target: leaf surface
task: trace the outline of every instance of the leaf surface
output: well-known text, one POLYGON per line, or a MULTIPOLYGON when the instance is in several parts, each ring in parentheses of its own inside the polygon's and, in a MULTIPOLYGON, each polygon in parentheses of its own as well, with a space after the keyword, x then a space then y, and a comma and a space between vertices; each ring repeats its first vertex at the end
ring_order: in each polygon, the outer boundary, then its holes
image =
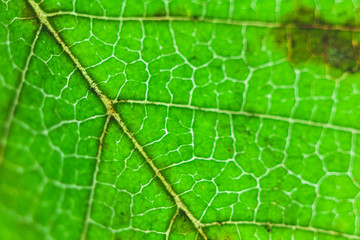
POLYGON ((274 1, 174 1, 121 1, 101 0, 97 1, 11 0, 0 4, 0 105, 1 144, 0 159, 0 227, 1 239, 119 239, 360 239, 360 209, 359 106, 360 94, 357 1, 274 1))

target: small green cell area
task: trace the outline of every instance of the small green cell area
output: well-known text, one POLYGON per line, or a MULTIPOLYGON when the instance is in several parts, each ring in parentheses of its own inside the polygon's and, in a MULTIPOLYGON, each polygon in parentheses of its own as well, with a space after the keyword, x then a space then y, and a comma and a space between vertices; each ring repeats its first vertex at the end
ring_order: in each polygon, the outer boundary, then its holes
POLYGON ((354 205, 353 200, 358 193, 359 189, 348 175, 328 175, 320 185, 319 190, 320 194, 324 197, 321 202, 318 203, 317 207, 321 211, 314 217, 314 225, 320 227, 329 228, 328 222, 332 219, 332 228, 337 231, 349 233, 354 233, 356 230, 354 223, 356 223, 356 216, 352 213, 358 209, 358 206, 354 205), (336 215, 333 214, 335 211, 336 215))
POLYGON ((269 54, 272 47, 271 29, 266 27, 252 27, 250 26, 245 28, 245 30, 241 32, 245 40, 246 45, 244 48, 244 57, 248 66, 248 67, 252 67, 256 69, 259 68, 264 68, 263 65, 284 58, 285 54, 287 54, 282 51, 280 51, 269 54))
POLYGON ((201 158, 212 158, 220 160, 227 160, 233 158, 235 149, 234 148, 233 130, 231 124, 231 116, 224 114, 220 114, 202 111, 196 111, 194 118, 193 130, 194 134, 194 156, 201 158))
POLYGON ((13 211, 19 214, 20 216, 32 213, 34 211, 33 207, 37 202, 39 192, 37 188, 40 186, 44 185, 44 176, 37 170, 29 170, 23 173, 20 173, 15 170, 10 163, 4 162, 2 168, 1 177, 1 181, 0 190, 2 197, 0 201, 2 206, 6 207, 7 210, 11 209, 13 211), (32 182, 31 187, 26 183, 32 182))
POLYGON ((303 178, 311 182, 316 183, 328 172, 341 173, 345 173, 352 170, 350 167, 351 159, 350 150, 353 144, 352 140, 351 133, 332 130, 327 129, 323 130, 317 127, 310 127, 302 125, 295 125, 292 131, 293 135, 288 148, 289 156, 286 160, 286 165, 292 172, 303 175, 303 178), (298 161, 299 157, 302 161, 298 161))
MULTIPOLYGON (((335 110, 335 114, 342 109, 341 106, 334 108, 334 100, 332 96, 336 90, 338 85, 348 85, 342 81, 337 83, 331 80, 323 78, 315 78, 312 74, 306 73, 301 73, 299 76, 298 94, 299 98, 304 99, 298 103, 297 107, 293 112, 295 118, 300 118, 310 120, 316 122, 321 122, 325 123, 330 121, 331 113, 335 110)), ((346 91, 339 91, 339 94, 347 94, 346 91)))
POLYGON ((235 145, 237 153, 235 159, 237 163, 241 166, 244 171, 251 173, 258 177, 264 174, 268 168, 273 168, 282 164, 285 156, 285 148, 289 132, 289 123, 284 121, 284 122, 254 117, 233 116, 233 120, 235 141, 235 145))
POLYGON ((314 217, 313 221, 313 225, 318 228, 328 229, 331 225, 333 230, 352 234, 356 230, 354 227, 354 223, 356 223, 356 218, 352 213, 357 210, 355 209, 351 200, 336 200, 326 196, 319 198, 316 208, 318 212, 314 217))
POLYGON ((96 240, 99 239, 112 239, 119 240, 144 239, 148 239, 161 240, 165 239, 165 233, 153 231, 144 231, 140 229, 127 229, 119 231, 113 231, 98 224, 92 223, 90 223, 89 226, 88 233, 87 231, 86 239, 96 240))
POLYGON ((352 169, 351 168, 352 174, 357 182, 359 182, 360 180, 360 171, 359 173, 360 165, 360 159, 357 155, 359 151, 359 146, 360 142, 359 135, 355 135, 353 143, 354 145, 355 153, 356 155, 352 157, 353 162, 352 169))
POLYGON ((18 221, 18 220, 15 216, 8 212, 8 209, 0 203, 0 213, 2 217, 0 219, 0 229, 2 233, 2 238, 5 239, 22 240, 25 234, 29 240, 36 240, 45 239, 44 233, 37 229, 36 228, 36 224, 30 223, 25 223, 18 221))
POLYGON ((357 102, 359 98, 359 95, 354 93, 360 84, 358 80, 359 76, 356 74, 352 74, 338 84, 338 90, 337 97, 338 103, 336 107, 336 113, 335 111, 333 122, 338 125, 347 126, 355 128, 359 128, 360 125, 358 120, 360 116, 360 111, 357 110, 357 102))
POLYGON ((96 181, 97 181, 91 219, 107 228, 118 229, 133 227, 137 229, 165 232, 175 210, 174 206, 175 204, 160 181, 155 176, 154 172, 135 148, 129 138, 121 132, 120 128, 116 122, 111 121, 102 145, 103 149, 99 170, 96 181))

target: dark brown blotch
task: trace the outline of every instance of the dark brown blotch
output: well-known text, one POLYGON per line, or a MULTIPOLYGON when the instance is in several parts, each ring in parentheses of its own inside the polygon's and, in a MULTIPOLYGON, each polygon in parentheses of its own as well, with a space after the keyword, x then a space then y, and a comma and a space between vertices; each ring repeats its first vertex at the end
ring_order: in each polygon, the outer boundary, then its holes
POLYGON ((316 19, 314 13, 314 9, 299 7, 285 19, 279 28, 275 28, 271 32, 276 45, 281 49, 286 49, 288 56, 288 60, 295 66, 304 65, 310 60, 315 58, 321 61, 328 67, 343 72, 353 73, 358 72, 359 68, 359 60, 358 62, 359 50, 357 41, 354 32, 358 29, 350 22, 342 26, 338 26, 328 23, 321 19, 316 19))

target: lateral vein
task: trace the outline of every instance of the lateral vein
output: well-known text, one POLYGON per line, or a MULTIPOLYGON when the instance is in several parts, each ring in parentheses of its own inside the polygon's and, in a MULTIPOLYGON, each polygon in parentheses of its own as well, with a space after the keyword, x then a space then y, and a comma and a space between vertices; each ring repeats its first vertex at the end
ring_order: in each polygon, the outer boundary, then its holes
POLYGON ((81 239, 84 240, 86 239, 88 229, 89 221, 91 216, 91 212, 93 204, 95 192, 96 181, 99 170, 100 163, 103 143, 111 117, 111 115, 108 115, 108 116, 104 125, 104 126, 101 137, 100 138, 98 151, 96 159, 95 170, 93 175, 92 184, 90 189, 90 193, 86 213, 83 229, 81 236, 81 239))
POLYGON ((250 117, 254 117, 266 119, 279 121, 291 123, 302 124, 307 126, 324 128, 333 130, 347 132, 355 134, 360 134, 360 129, 328 123, 324 123, 316 121, 294 118, 279 116, 269 114, 246 112, 247 111, 225 110, 214 108, 208 108, 193 106, 189 104, 187 105, 183 104, 169 103, 152 101, 130 100, 117 100, 112 103, 127 103, 140 104, 161 106, 178 108, 208 112, 230 115, 237 115, 250 117))
POLYGON ((252 225, 269 227, 271 229, 272 227, 277 228, 282 228, 291 229, 294 231, 299 230, 297 231, 302 231, 313 232, 319 234, 325 234, 335 236, 340 236, 345 237, 349 239, 360 239, 360 236, 335 231, 306 226, 292 225, 280 223, 257 222, 249 221, 226 221, 224 222, 220 222, 204 223, 203 226, 206 227, 214 226, 227 225, 252 225))
POLYGON ((31 46, 30 53, 26 61, 24 69, 21 75, 21 79, 16 91, 15 95, 15 99, 10 107, 10 109, 8 117, 4 125, 4 133, 1 139, 0 144, 0 169, 4 158, 7 141, 9 134, 10 129, 13 121, 16 109, 18 105, 21 93, 22 92, 25 81, 27 71, 29 67, 31 59, 34 54, 34 49, 39 36, 43 26, 41 23, 40 26, 36 33, 34 40, 31 46))
POLYGON ((119 17, 103 16, 87 14, 79 13, 64 11, 58 11, 60 12, 45 13, 45 17, 65 16, 69 15, 72 16, 102 20, 115 21, 172 21, 195 22, 201 22, 218 24, 222 24, 242 26, 264 27, 271 28, 292 28, 309 29, 332 30, 343 31, 360 32, 360 26, 333 25, 321 23, 312 23, 308 24, 300 23, 293 23, 271 22, 253 21, 239 20, 229 19, 213 18, 209 18, 199 17, 199 18, 183 16, 169 16, 129 17, 119 17))

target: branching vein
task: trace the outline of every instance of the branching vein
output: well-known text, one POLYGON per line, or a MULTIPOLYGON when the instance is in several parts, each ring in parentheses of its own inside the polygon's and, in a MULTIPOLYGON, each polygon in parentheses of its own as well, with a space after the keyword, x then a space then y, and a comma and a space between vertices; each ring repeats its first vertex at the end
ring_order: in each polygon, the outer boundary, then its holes
POLYGON ((173 198, 176 204, 180 209, 184 211, 204 239, 208 239, 203 231, 201 224, 199 220, 195 218, 185 205, 180 198, 175 192, 156 166, 147 154, 143 149, 143 148, 135 138, 122 120, 119 114, 115 111, 113 107, 113 103, 99 88, 93 80, 88 74, 85 69, 74 55, 69 48, 61 38, 48 20, 47 16, 39 6, 34 0, 29 0, 30 5, 32 6, 39 19, 42 24, 44 24, 71 59, 87 81, 90 86, 101 100, 107 109, 108 114, 115 119, 125 133, 131 140, 135 147, 140 153, 151 167, 155 174, 160 180, 173 198))

